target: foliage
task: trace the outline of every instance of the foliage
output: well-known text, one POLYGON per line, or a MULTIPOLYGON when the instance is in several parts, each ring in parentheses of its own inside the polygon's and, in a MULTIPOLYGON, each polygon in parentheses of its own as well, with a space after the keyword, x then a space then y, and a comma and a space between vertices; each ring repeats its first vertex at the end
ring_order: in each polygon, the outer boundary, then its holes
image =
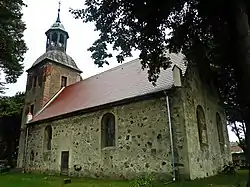
POLYGON ((155 180, 153 176, 151 175, 143 175, 141 176, 140 176, 137 178, 131 181, 129 186, 132 187, 154 187, 155 185, 155 180))
POLYGON ((238 139, 238 141, 237 142, 238 144, 242 149, 246 154, 246 138, 245 140, 246 134, 246 128, 245 123, 239 123, 233 122, 229 122, 229 127, 230 125, 231 129, 235 134, 238 139))
MULTIPOLYGON (((142 0, 135 1, 131 0, 85 0, 86 9, 70 10, 76 17, 82 19, 85 23, 94 21, 96 30, 100 32, 99 37, 89 49, 92 53, 93 62, 99 65, 108 64, 107 59, 112 56, 107 49, 108 45, 112 45, 114 50, 119 50, 120 52, 116 57, 118 62, 122 62, 124 58, 131 55, 131 51, 135 49, 140 51, 140 57, 143 68, 148 68, 149 80, 155 83, 162 67, 164 69, 168 68, 171 60, 166 57, 166 51, 178 53, 181 52, 186 56, 188 62, 194 64, 198 67, 201 78, 210 82, 215 80, 216 85, 222 98, 227 110, 227 116, 233 121, 240 118, 245 120, 247 136, 250 136, 250 86, 248 82, 250 78, 250 58, 249 54, 250 42, 249 38, 250 22, 250 2, 245 0, 229 1, 223 0, 219 1, 191 0, 168 0, 164 1, 142 0), (168 36, 166 33, 167 29, 171 32, 168 36)), ((250 145, 250 138, 247 137, 247 145, 250 145)), ((249 153, 248 158, 250 158, 250 151, 246 151, 249 153)))
POLYGON ((118 62, 122 62, 126 56, 130 56, 133 49, 139 50, 143 68, 149 68, 149 80, 155 82, 162 66, 163 70, 169 66, 170 60, 166 56, 166 48, 173 52, 178 52, 183 51, 190 61, 199 60, 206 61, 211 61, 211 58, 216 58, 218 54, 214 54, 214 48, 221 50, 221 46, 217 45, 218 41, 215 41, 213 34, 220 32, 218 38, 222 36, 223 40, 228 32, 222 34, 222 31, 227 31, 224 27, 220 29, 220 21, 215 19, 216 13, 220 13, 223 3, 216 3, 218 7, 215 10, 214 1, 210 3, 203 1, 185 0, 187 1, 161 1, 161 2, 149 0, 133 1, 134 0, 124 1, 113 1, 87 0, 85 4, 87 8, 80 10, 70 10, 75 16, 75 18, 81 18, 85 22, 95 22, 96 31, 100 31, 99 39, 95 41, 89 49, 92 53, 95 64, 102 66, 109 63, 105 60, 113 55, 107 52, 107 48, 108 44, 112 44, 114 50, 118 50, 122 51, 116 57, 118 62), (213 13, 207 12, 207 8, 212 8, 213 13), (169 36, 166 32, 167 28, 172 32, 169 36), (199 51, 200 56, 194 55, 199 51), (213 20, 214 25, 210 24, 213 20), (205 55, 209 58, 204 59, 205 55))
POLYGON ((236 173, 236 168, 232 162, 228 163, 230 164, 224 165, 223 170, 222 172, 226 174, 233 175, 237 174, 236 173))
MULTIPOLYGON (((0 69, 5 75, 6 83, 15 83, 17 79, 23 72, 23 65, 21 62, 24 60, 23 56, 27 49, 26 45, 23 39, 23 33, 25 29, 25 25, 22 20, 22 14, 21 12, 22 6, 26 6, 22 0, 0 0, 0 52, 1 50, 0 57, 0 69)), ((0 83, 0 91, 3 92, 3 87, 5 83, 2 80, 0 83)))
POLYGON ((19 92, 15 94, 17 95, 11 96, 0 96, 0 118, 9 117, 20 116, 23 108, 24 100, 24 94, 23 92, 19 92))
MULTIPOLYGON (((240 78, 237 78, 237 74, 235 66, 239 60, 238 56, 239 50, 238 45, 235 38, 237 37, 235 17, 237 4, 231 1, 206 1, 198 0, 164 1, 160 2, 151 0, 131 1, 87 0, 85 9, 70 10, 78 20, 80 18, 85 22, 95 22, 96 31, 100 31, 99 39, 95 41, 89 49, 92 53, 93 62, 99 65, 108 64, 107 58, 113 55, 107 51, 108 45, 113 45, 113 49, 121 51, 117 57, 118 62, 122 62, 124 58, 131 55, 131 51, 135 49, 140 51, 140 56, 143 68, 149 68, 149 80, 155 83, 161 68, 165 69, 169 66, 170 60, 165 55, 167 50, 170 52, 181 52, 185 54, 189 63, 196 63, 199 67, 202 76, 216 82, 217 87, 226 106, 227 116, 230 121, 234 122, 238 120, 242 121, 242 115, 244 108, 240 103, 241 97, 239 83, 240 78), (210 69, 213 70, 213 77, 207 78, 206 77, 210 69), (166 32, 170 32, 169 36, 166 32)), ((250 6, 247 2, 246 7, 250 6)))
POLYGON ((17 148, 19 139, 21 122, 22 112, 23 107, 24 103, 24 93, 18 93, 13 96, 1 96, 0 99, 0 138, 1 136, 0 143, 0 159, 8 159, 9 165, 12 165, 12 159, 17 157, 17 148))
POLYGON ((10 167, 8 166, 6 166, 2 164, 0 164, 0 173, 5 173, 10 171, 10 167))

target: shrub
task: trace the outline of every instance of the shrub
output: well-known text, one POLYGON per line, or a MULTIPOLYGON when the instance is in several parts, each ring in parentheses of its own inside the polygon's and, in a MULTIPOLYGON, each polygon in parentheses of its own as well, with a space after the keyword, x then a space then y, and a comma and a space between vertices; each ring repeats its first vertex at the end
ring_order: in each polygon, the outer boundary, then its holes
POLYGON ((225 165, 224 164, 223 171, 222 172, 226 174, 235 175, 236 173, 236 168, 233 163, 230 162, 229 164, 225 165))
POLYGON ((154 187, 155 185, 155 180, 153 176, 151 175, 143 175, 131 181, 129 187, 154 187))

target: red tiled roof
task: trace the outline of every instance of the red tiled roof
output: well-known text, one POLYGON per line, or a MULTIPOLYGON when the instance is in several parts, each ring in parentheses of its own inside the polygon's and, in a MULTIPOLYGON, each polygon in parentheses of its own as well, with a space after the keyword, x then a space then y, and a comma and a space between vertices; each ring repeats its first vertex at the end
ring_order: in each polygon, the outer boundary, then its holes
POLYGON ((237 145, 231 145, 230 149, 231 153, 239 153, 244 151, 237 145))
MULTIPOLYGON (((159 79, 158 79, 155 87, 148 81, 148 77, 147 70, 142 70, 140 61, 137 59, 121 65, 99 74, 83 80, 67 87, 40 113, 35 116, 31 122, 33 122, 58 116, 64 114, 85 109, 123 100, 126 99, 153 93, 171 88, 173 84, 172 68, 169 68, 166 70, 162 70, 159 79)), ((174 64, 181 68, 185 72, 185 67, 183 63, 183 55, 179 54, 171 54, 169 55, 173 62, 172 67, 174 64)))

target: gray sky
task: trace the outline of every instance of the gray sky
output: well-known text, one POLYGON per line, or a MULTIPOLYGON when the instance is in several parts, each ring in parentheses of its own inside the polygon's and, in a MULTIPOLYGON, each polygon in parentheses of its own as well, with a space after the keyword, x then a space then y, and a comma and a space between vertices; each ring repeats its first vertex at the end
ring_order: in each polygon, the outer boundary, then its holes
MULTIPOLYGON (((110 64, 108 67, 107 65, 102 68, 98 68, 93 62, 91 58, 91 53, 87 51, 87 50, 98 37, 98 32, 94 31, 94 24, 83 24, 81 20, 77 20, 72 17, 74 16, 68 12, 69 8, 80 8, 84 6, 84 0, 61 0, 61 21, 69 35, 67 46, 67 52, 75 61, 78 67, 83 71, 82 75, 83 79, 119 65, 114 58, 110 59, 110 64)), ((24 39, 29 49, 25 55, 24 65, 25 67, 25 71, 33 64, 38 57, 42 55, 45 51, 46 38, 45 33, 56 20, 57 16, 58 2, 57 0, 23 0, 29 6, 23 9, 23 20, 25 21, 27 29, 24 33, 24 39)), ((24 72, 15 84, 8 85, 9 90, 6 90, 6 95, 14 95, 18 91, 25 91, 27 74, 24 72)), ((235 135, 229 130, 229 136, 231 141, 235 141, 236 139, 235 135)), ((125 59, 125 62, 133 59, 138 57, 138 53, 136 51, 133 57, 125 59)))

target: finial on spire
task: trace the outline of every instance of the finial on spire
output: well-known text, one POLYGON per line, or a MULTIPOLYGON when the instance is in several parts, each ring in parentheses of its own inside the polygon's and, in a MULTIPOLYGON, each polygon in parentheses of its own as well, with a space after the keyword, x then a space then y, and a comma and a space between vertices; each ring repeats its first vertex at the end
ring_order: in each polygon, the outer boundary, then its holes
POLYGON ((60 22, 58 23, 62 22, 60 20, 60 10, 61 2, 59 1, 58 15, 56 22, 60 22))

